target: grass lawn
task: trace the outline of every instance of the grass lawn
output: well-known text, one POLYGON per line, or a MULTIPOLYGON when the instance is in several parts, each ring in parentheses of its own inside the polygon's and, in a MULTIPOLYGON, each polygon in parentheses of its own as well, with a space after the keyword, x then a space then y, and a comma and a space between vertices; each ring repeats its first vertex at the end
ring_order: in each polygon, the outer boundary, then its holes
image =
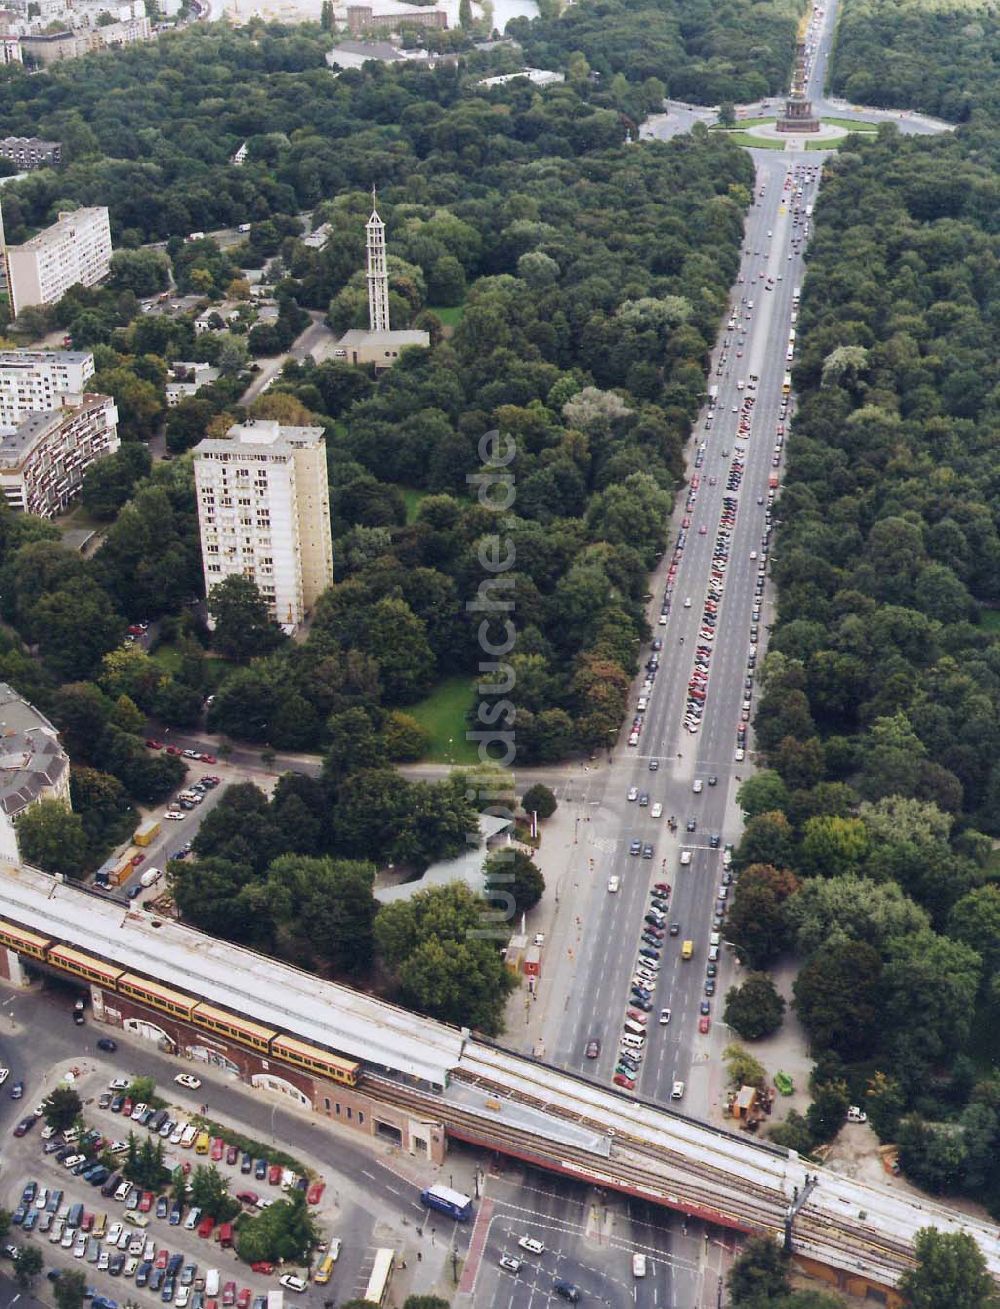
MULTIPOLYGON (((178 673, 181 665, 181 657, 177 648, 168 643, 160 644, 149 657, 171 675, 178 673)), ((232 667, 229 661, 215 656, 206 656, 204 662, 206 686, 208 691, 214 690, 232 667)))
POLYGON ((415 521, 419 505, 428 492, 414 488, 399 486, 400 490, 404 499, 407 516, 407 525, 411 524, 415 521))
POLYGON ((474 684, 470 678, 458 676, 442 681, 422 702, 406 707, 405 712, 411 715, 427 729, 431 736, 430 746, 425 758, 428 762, 467 764, 479 763, 478 744, 466 740, 466 713, 473 702, 474 684))
POLYGON ((766 138, 761 138, 754 136, 747 132, 737 130, 727 133, 729 139, 737 144, 752 148, 759 148, 782 151, 785 149, 786 141, 773 141, 766 138))
POLYGON ((429 310, 438 317, 445 326, 454 329, 460 322, 464 314, 464 304, 459 306, 445 307, 428 306, 429 310))
POLYGON ((878 124, 872 122, 841 118, 823 116, 822 122, 826 125, 838 126, 848 131, 877 133, 878 124))
POLYGON ((741 128, 751 127, 776 122, 773 116, 767 117, 758 117, 736 118, 733 128, 725 127, 717 123, 712 125, 709 129, 711 131, 726 131, 737 130, 741 128))

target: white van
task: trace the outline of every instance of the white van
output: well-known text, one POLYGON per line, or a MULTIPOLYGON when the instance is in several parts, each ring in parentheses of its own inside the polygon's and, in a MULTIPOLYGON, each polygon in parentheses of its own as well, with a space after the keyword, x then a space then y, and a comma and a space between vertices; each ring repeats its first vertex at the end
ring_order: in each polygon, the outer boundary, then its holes
POLYGON ((620 888, 620 877, 617 875, 613 875, 608 878, 607 889, 609 893, 617 893, 620 888))
POLYGON ((671 1100, 679 1100, 683 1098, 685 1087, 685 1083, 682 1081, 675 1081, 672 1086, 671 1095, 671 1100))
POLYGON ((646 1255, 639 1253, 635 1253, 632 1257, 632 1272, 634 1278, 642 1278, 646 1276, 647 1267, 646 1264, 646 1255))
POLYGON ((625 1032, 645 1037, 645 1030, 642 1026, 631 1019, 626 1019, 623 1025, 625 1032))
POLYGON ((714 931, 710 935, 710 946, 719 946, 721 943, 721 933, 714 931))
POLYGON ((634 1049, 641 1049, 644 1044, 644 1033, 639 1033, 625 1032, 621 1038, 621 1044, 626 1047, 634 1049))
POLYGON ((205 1293, 206 1299, 217 1297, 219 1292, 220 1276, 218 1269, 213 1268, 207 1271, 205 1279, 205 1293))
POLYGON ((680 859, 680 863, 682 866, 686 866, 690 864, 692 860, 692 852, 687 849, 681 851, 680 859))
POLYGON ((140 880, 140 885, 144 888, 148 888, 154 885, 162 878, 163 874, 162 870, 156 867, 151 866, 142 873, 140 880))
POLYGON ((179 1143, 184 1148, 189 1148, 193 1143, 198 1133, 198 1128, 193 1124, 188 1124, 183 1131, 179 1143))

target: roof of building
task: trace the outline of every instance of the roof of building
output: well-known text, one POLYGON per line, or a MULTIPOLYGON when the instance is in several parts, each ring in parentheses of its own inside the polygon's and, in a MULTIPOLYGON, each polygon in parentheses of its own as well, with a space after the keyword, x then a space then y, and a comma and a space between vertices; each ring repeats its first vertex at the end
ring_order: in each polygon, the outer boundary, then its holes
POLYGON ((8 246, 9 250, 37 250, 63 234, 63 229, 69 229, 74 224, 103 214, 106 222, 110 211, 105 206, 93 206, 91 207, 82 207, 76 210, 60 212, 56 222, 18 246, 8 246))
POLYGON ((519 78, 524 78, 536 85, 545 85, 561 83, 565 80, 565 75, 560 72, 526 67, 516 72, 492 76, 481 80, 478 85, 488 87, 503 85, 519 78))
POLYGON ((16 816, 47 791, 58 784, 69 768, 68 756, 62 750, 55 727, 36 709, 21 697, 8 684, 0 683, 0 807, 8 818, 16 816))
POLYGON ((351 329, 343 335, 337 343, 337 348, 384 346, 429 345, 429 333, 421 330, 409 329, 382 331, 371 331, 367 329, 351 329))
POLYGON ((93 363, 93 357, 91 351, 51 350, 14 350, 0 350, 0 368, 21 367, 35 367, 41 364, 56 364, 67 367, 84 366, 88 360, 93 363))
POLYGON ((371 60, 388 63, 406 61, 412 58, 411 54, 403 51, 389 42, 342 41, 326 54, 326 63, 331 64, 339 62, 337 54, 349 56, 353 59, 371 60))
POLYGON ((232 453, 234 448, 267 446, 271 454, 292 454, 298 447, 315 445, 325 439, 324 428, 317 426, 286 426, 273 419, 252 419, 230 426, 226 438, 204 438, 194 449, 196 455, 214 453, 232 453))
POLYGON ((254 1020, 384 1069, 443 1087, 460 1059, 463 1033, 390 1004, 189 928, 64 884, 32 868, 7 866, 3 870, 3 912, 16 920, 27 913, 37 929, 78 947, 98 951, 108 960, 242 1014, 254 1013, 254 1020))
POLYGON ((398 0, 350 0, 345 7, 348 13, 352 10, 370 10, 374 16, 384 16, 417 17, 435 10, 398 0))
POLYGON ((474 894, 482 894, 485 885, 484 864, 490 853, 488 842, 511 827, 511 820, 488 814, 481 814, 479 820, 480 843, 453 859, 441 861, 430 866, 419 879, 374 890, 375 897, 382 905, 408 899, 418 892, 460 881, 465 883, 474 894))

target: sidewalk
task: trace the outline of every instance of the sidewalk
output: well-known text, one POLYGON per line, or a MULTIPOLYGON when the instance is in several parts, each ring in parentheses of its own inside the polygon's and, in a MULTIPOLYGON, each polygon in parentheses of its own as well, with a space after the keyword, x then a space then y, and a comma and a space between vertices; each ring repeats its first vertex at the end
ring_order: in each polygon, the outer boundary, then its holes
POLYGON ((564 796, 553 816, 540 825, 541 843, 533 858, 545 877, 546 889, 540 904, 531 912, 528 933, 544 933, 545 941, 541 951, 541 974, 531 991, 528 978, 521 976, 519 988, 508 999, 505 1018, 504 1044, 543 1059, 548 1056, 546 1032, 553 1000, 567 996, 567 972, 572 972, 583 931, 579 908, 589 893, 591 881, 599 874, 593 817, 598 810, 611 769, 602 759, 565 768, 564 796))

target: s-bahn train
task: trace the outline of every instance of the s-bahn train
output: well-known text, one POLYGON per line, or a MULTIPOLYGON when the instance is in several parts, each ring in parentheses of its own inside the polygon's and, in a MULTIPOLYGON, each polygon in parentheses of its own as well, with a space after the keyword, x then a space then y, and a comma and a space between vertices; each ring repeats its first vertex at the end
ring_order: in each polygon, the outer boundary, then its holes
POLYGON ((0 919, 0 943, 22 955, 83 979, 196 1027, 225 1037, 260 1054, 328 1080, 349 1086, 358 1085, 361 1064, 290 1035, 273 1030, 173 988, 166 986, 80 950, 0 919))

